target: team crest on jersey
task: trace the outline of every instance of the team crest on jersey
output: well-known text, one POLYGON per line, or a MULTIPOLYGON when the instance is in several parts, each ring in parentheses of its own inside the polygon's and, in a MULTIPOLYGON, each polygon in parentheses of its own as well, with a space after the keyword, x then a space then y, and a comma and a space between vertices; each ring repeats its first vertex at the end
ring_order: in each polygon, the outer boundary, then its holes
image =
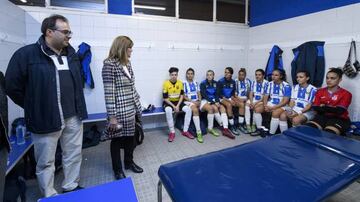
POLYGON ((337 100, 338 96, 337 95, 333 95, 335 96, 332 96, 332 100, 337 100))
POLYGON ((176 89, 179 89, 179 86, 176 86, 176 89))
POLYGON ((213 85, 216 89, 216 83, 215 83, 213 85))
POLYGON ((233 88, 233 84, 230 84, 230 88, 233 88))

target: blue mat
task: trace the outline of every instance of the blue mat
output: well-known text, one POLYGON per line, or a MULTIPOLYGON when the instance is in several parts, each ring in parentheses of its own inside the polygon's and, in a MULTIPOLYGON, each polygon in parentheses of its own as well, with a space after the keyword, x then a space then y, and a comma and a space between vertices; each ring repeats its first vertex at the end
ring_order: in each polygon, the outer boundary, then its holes
MULTIPOLYGON (((345 157, 325 148, 301 139, 292 137, 288 131, 287 135, 279 135, 245 144, 231 148, 163 165, 159 169, 158 174, 160 179, 173 201, 195 202, 202 201, 277 201, 321 201, 336 193, 360 177, 360 165, 358 161, 345 157)), ((323 142, 331 142, 334 137, 327 134, 322 137, 323 142)), ((295 131, 301 133, 309 132, 307 128, 299 128, 295 131)), ((359 157, 360 153, 353 151, 354 159, 359 157)), ((342 146, 337 149, 345 151, 348 144, 342 146)))
POLYGON ((39 202, 137 202, 137 199, 134 188, 131 178, 124 178, 126 179, 119 180, 104 184, 93 187, 88 188, 77 191, 59 195, 52 197, 41 199, 40 198, 39 202))

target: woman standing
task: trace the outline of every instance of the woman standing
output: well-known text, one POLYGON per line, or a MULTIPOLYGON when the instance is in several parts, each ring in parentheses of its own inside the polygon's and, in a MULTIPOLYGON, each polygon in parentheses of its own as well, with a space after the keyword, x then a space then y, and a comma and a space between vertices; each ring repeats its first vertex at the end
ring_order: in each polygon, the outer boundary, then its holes
POLYGON ((140 117, 142 112, 138 94, 135 87, 135 77, 129 59, 131 56, 133 44, 132 40, 126 36, 118 36, 113 42, 108 57, 104 61, 104 65, 102 71, 103 82, 104 86, 105 100, 108 117, 108 128, 104 132, 104 139, 111 139, 110 149, 114 174, 116 179, 121 179, 126 177, 122 169, 120 152, 120 148, 123 147, 125 152, 124 159, 125 169, 129 169, 136 173, 140 173, 144 170, 133 162, 133 158, 135 126, 135 117, 138 116, 140 117))

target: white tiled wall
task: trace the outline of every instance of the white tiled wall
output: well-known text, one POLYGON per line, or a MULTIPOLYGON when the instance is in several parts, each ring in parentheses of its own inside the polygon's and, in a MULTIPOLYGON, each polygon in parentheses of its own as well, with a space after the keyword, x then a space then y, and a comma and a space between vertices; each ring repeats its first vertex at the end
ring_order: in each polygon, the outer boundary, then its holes
POLYGON ((54 10, 26 7, 26 37, 28 44, 36 41, 40 34, 40 24, 43 19, 53 13, 61 14, 65 16, 69 19, 71 28, 74 33, 72 44, 75 47, 82 42, 86 42, 92 46, 93 59, 91 66, 96 86, 93 90, 87 89, 85 91, 87 105, 89 113, 104 112, 105 108, 103 96, 103 88, 101 76, 102 61, 105 59, 113 39, 119 35, 127 35, 135 42, 132 58, 132 64, 135 71, 136 81, 136 85, 142 99, 144 105, 152 103, 159 107, 162 103, 161 94, 163 81, 168 78, 168 68, 171 66, 177 66, 180 70, 180 78, 184 78, 185 70, 189 67, 196 69, 196 79, 199 81, 205 79, 205 74, 206 70, 211 69, 215 70, 218 79, 222 74, 225 66, 232 66, 237 69, 246 64, 245 50, 248 41, 247 34, 248 28, 244 26, 225 24, 217 24, 210 22, 203 22, 168 19, 152 19, 128 16, 73 12, 61 10, 54 10))
MULTIPOLYGON (((4 70, 12 53, 23 44, 24 39, 27 44, 35 42, 40 35, 40 24, 44 18, 54 13, 62 14, 68 18, 74 34, 71 44, 76 48, 82 42, 88 42, 92 47, 93 59, 91 66, 95 82, 95 89, 84 89, 89 113, 105 112, 101 74, 102 62, 106 56, 113 39, 119 35, 126 35, 132 38, 135 43, 132 62, 136 77, 136 86, 141 95, 144 105, 149 104, 161 105, 161 90, 163 81, 168 77, 167 69, 171 66, 176 66, 180 68, 180 78, 184 78, 185 70, 189 67, 193 67, 196 71, 196 78, 199 82, 204 79, 206 70, 211 69, 215 70, 217 79, 221 77, 225 66, 232 66, 237 70, 243 66, 248 68, 249 77, 253 78, 254 69, 265 67, 270 50, 275 43, 284 50, 283 57, 285 69, 289 71, 293 55, 291 50, 304 42, 314 40, 326 40, 325 50, 326 68, 344 65, 351 37, 360 42, 360 22, 358 24, 360 4, 351 5, 255 27, 249 29, 244 26, 207 22, 180 20, 161 18, 152 19, 141 17, 114 15, 73 11, 28 7, 22 7, 26 10, 24 18, 22 10, 5 1, 1 1, 0 6, 5 12, 0 13, 2 19, 8 19, 0 22, 0 31, 9 33, 13 42, 0 42, 0 68, 4 70)), ((353 101, 351 107, 351 115, 354 120, 360 120, 360 91, 355 85, 360 80, 360 76, 352 80, 344 77, 342 85, 353 93, 353 101)))
MULTIPOLYGON (((273 45, 279 45, 283 50, 283 60, 286 71, 290 72, 293 56, 292 49, 307 41, 325 41, 325 50, 326 70, 330 67, 334 67, 343 66, 346 60, 350 44, 352 38, 357 41, 358 49, 360 48, 360 11, 360 4, 355 4, 338 8, 281 21, 251 28, 249 30, 249 39, 248 62, 249 67, 260 68, 265 68, 270 51, 273 45)), ((360 81, 360 75, 353 79, 349 79, 344 75, 341 86, 352 92, 353 98, 350 108, 351 117, 353 121, 360 121, 360 89, 358 85, 360 81)), ((291 80, 289 76, 287 80, 291 80)), ((359 60, 360 55, 358 54, 359 60)))
MULTIPOLYGON (((25 17, 24 19, 25 12, 21 9, 14 5, 8 1, 0 1, 0 46, 0 70, 5 74, 9 60, 14 52, 19 48, 25 44, 25 17)), ((9 98, 8 104, 9 108, 9 124, 16 118, 23 115, 21 108, 16 106, 9 98)))

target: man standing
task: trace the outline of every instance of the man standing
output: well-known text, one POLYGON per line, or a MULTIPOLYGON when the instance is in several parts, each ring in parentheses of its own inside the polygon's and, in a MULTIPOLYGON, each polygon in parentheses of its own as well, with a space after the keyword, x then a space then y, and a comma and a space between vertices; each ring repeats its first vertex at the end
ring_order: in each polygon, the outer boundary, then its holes
POLYGON ((87 118, 86 106, 82 88, 80 69, 80 63, 74 49, 69 44, 72 34, 70 29, 68 20, 64 17, 60 15, 53 15, 43 20, 41 28, 42 35, 36 43, 28 45, 16 51, 10 60, 5 77, 6 83, 6 91, 8 95, 13 101, 24 109, 27 130, 33 133, 32 136, 35 152, 35 157, 37 162, 36 173, 40 189, 45 197, 56 195, 57 191, 54 188, 54 169, 55 153, 58 140, 60 140, 61 146, 63 151, 62 158, 64 173, 64 180, 62 184, 63 192, 73 191, 81 188, 79 185, 80 169, 82 160, 81 155, 83 128, 81 120, 87 118))

